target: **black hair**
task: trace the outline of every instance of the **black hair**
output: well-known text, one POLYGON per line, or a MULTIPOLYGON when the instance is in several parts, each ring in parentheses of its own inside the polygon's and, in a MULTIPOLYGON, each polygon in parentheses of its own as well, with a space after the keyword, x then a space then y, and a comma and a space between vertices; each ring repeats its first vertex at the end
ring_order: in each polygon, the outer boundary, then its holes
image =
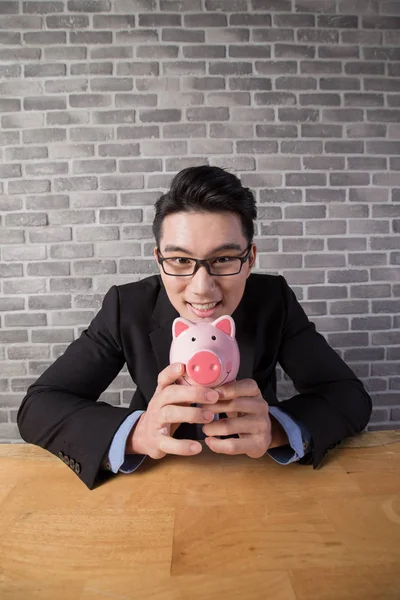
POLYGON ((157 246, 159 246, 162 233, 162 224, 165 217, 178 212, 220 212, 225 211, 236 213, 240 219, 243 233, 249 245, 252 243, 254 234, 254 221, 257 217, 256 201, 253 194, 249 188, 243 187, 239 179, 233 174, 217 166, 202 165, 186 168, 177 173, 172 180, 169 191, 162 195, 155 203, 155 214, 152 227, 153 233, 157 246))

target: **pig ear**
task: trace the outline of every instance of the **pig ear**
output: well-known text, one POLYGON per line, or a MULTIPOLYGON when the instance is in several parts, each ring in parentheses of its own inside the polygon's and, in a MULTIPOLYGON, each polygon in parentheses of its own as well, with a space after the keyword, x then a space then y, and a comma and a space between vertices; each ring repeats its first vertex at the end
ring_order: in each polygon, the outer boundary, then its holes
POLYGON ((174 320, 172 327, 173 338, 175 339, 176 338, 182 333, 190 327, 192 326, 192 323, 184 318, 179 317, 174 320))
POLYGON ((232 338, 236 337, 235 336, 235 323, 233 319, 228 315, 224 315, 215 320, 212 324, 215 327, 219 329, 228 335, 232 338))

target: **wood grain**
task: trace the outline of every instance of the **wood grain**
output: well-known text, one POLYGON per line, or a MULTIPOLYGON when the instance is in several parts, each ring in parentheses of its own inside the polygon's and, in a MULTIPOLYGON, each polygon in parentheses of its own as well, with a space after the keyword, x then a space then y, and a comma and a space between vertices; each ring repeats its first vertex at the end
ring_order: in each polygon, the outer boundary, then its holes
POLYGON ((328 455, 319 469, 297 464, 281 466, 267 456, 256 460, 243 456, 226 456, 212 453, 203 443, 203 453, 192 458, 168 456, 159 461, 147 460, 135 474, 114 476, 91 492, 58 458, 39 448, 25 444, 0 445, 0 599, 5 600, 107 600, 188 600, 223 598, 235 600, 400 600, 400 441, 397 432, 366 432, 342 445, 328 455))

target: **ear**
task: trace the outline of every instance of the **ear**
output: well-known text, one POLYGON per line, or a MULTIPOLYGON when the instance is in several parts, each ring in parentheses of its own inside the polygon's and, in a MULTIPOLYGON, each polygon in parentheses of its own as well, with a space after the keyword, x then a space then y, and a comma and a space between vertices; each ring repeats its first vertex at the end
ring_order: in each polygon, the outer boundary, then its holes
POLYGON ((183 318, 179 317, 173 321, 172 330, 173 335, 173 339, 177 338, 178 336, 186 330, 190 328, 190 327, 194 324, 189 321, 183 318))
POLYGON ((246 278, 250 277, 251 271, 255 263, 257 254, 257 248, 255 244, 252 244, 252 249, 250 253, 249 268, 249 270, 246 278))
POLYGON ((228 315, 224 315, 216 319, 212 324, 213 326, 219 329, 232 338, 235 338, 235 323, 233 319, 228 315))

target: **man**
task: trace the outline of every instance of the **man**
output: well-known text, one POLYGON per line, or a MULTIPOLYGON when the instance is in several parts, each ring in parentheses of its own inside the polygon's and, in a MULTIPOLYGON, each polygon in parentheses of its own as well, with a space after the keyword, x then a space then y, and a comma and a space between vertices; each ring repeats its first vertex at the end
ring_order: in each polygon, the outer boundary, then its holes
POLYGON ((360 381, 309 321, 283 277, 251 273, 256 257, 256 247, 253 241, 256 207, 253 195, 235 176, 218 167, 200 166, 183 170, 174 177, 170 190, 157 201, 153 229, 156 242, 154 253, 160 273, 137 282, 111 288, 105 296, 102 307, 89 326, 28 390, 19 410, 17 419, 21 435, 27 441, 38 445, 58 455, 91 490, 104 469, 129 473, 135 471, 146 458, 160 459, 167 454, 189 456, 202 451, 201 438, 215 453, 244 454, 256 459, 266 454, 282 464, 297 461, 318 467, 326 453, 344 438, 358 433, 367 425, 371 412, 372 402, 360 381), (179 315, 192 321, 213 320, 227 313, 234 319, 241 360, 237 381, 213 390, 200 386, 179 386, 174 383, 184 372, 184 364, 168 365, 173 321, 179 315), (129 408, 114 407, 97 400, 125 364, 137 388, 129 408), (275 368, 278 362, 293 381, 299 393, 279 403, 276 397, 275 368))

